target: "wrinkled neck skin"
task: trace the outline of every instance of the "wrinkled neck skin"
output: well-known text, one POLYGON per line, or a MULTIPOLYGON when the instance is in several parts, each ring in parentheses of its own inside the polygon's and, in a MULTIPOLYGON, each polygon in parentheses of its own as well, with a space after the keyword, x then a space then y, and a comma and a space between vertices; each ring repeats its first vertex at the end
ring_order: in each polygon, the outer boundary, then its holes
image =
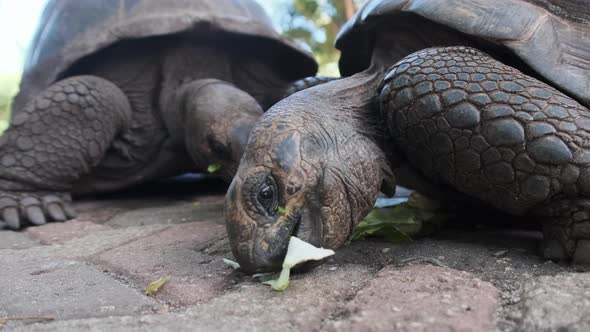
POLYGON ((321 216, 322 238, 311 242, 330 248, 340 247, 350 236, 355 225, 362 220, 374 205, 377 196, 384 183, 392 180, 392 174, 387 161, 387 157, 380 146, 386 143, 385 127, 379 116, 377 100, 378 85, 382 81, 383 73, 378 67, 373 67, 362 73, 305 90, 273 106, 270 116, 262 118, 262 127, 274 126, 273 132, 281 132, 280 126, 287 127, 286 132, 295 131, 300 140, 300 152, 297 157, 301 159, 297 164, 302 170, 294 173, 304 174, 304 180, 298 179, 289 182, 304 182, 307 188, 316 188, 305 192, 306 209, 301 213, 321 216))

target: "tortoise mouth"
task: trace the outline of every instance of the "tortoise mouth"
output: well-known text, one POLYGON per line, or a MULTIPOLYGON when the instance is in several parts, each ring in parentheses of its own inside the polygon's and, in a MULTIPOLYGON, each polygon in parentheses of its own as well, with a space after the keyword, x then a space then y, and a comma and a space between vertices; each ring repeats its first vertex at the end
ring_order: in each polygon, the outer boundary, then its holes
POLYGON ((291 235, 295 237, 299 237, 300 228, 301 224, 301 219, 302 221, 301 213, 297 218, 296 222, 291 235))
POLYGON ((310 209, 306 208, 299 214, 291 235, 296 237, 317 247, 319 247, 322 245, 323 233, 323 226, 321 218, 319 211, 316 213, 310 209))

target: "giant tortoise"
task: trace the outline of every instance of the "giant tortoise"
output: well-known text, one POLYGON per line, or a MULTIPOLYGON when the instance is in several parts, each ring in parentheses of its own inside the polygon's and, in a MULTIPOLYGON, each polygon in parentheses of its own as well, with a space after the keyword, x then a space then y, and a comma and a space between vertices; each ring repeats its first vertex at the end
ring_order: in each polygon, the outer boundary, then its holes
POLYGON ((335 43, 341 51, 340 71, 349 77, 297 93, 273 106, 259 121, 253 130, 237 173, 226 197, 226 218, 233 254, 247 271, 273 270, 279 267, 292 234, 317 246, 337 248, 349 238, 354 227, 372 208, 379 192, 392 194, 397 183, 436 197, 449 198, 475 206, 489 207, 509 214, 533 219, 543 230, 543 255, 553 260, 573 260, 586 263, 590 260, 590 74, 590 5, 588 1, 544 0, 371 0, 345 25, 335 43))
POLYGON ((235 172, 250 131, 257 118, 287 92, 310 84, 294 85, 295 80, 315 74, 318 66, 309 54, 279 36, 261 7, 252 0, 103 0, 99 1, 53 0, 46 6, 27 58, 20 92, 15 98, 10 126, 0 140, 0 225, 16 228, 29 224, 43 224, 49 221, 61 221, 74 216, 69 203, 71 194, 84 194, 111 191, 152 180, 191 171, 205 171, 210 164, 220 168, 219 175, 229 181, 235 172))

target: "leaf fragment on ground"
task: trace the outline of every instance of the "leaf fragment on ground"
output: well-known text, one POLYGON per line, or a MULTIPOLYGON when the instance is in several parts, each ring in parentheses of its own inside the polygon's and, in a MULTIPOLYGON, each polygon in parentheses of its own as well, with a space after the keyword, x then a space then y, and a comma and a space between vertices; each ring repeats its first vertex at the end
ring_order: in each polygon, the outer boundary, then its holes
POLYGON ((208 166, 207 171, 209 173, 214 173, 220 170, 221 169, 221 165, 219 164, 212 164, 208 166))
POLYGON ((229 259, 223 258, 223 262, 227 265, 233 268, 234 269, 238 269, 240 268, 240 264, 236 262, 229 259))
POLYGON ((145 295, 149 296, 150 295, 154 294, 159 291, 160 288, 170 280, 171 276, 167 276, 162 278, 161 278, 149 284, 147 288, 146 287, 145 295))
POLYGON ((335 254, 333 250, 321 248, 318 248, 296 237, 291 236, 289 243, 287 253, 283 262, 282 269, 278 279, 265 281, 263 284, 270 285, 274 290, 281 291, 287 288, 289 284, 290 270, 297 265, 312 260, 320 260, 335 254))
POLYGON ((54 317, 40 316, 26 316, 24 317, 4 317, 0 318, 0 327, 1 327, 5 324, 6 324, 10 321, 25 321, 29 320, 34 321, 50 321, 55 319, 54 317))

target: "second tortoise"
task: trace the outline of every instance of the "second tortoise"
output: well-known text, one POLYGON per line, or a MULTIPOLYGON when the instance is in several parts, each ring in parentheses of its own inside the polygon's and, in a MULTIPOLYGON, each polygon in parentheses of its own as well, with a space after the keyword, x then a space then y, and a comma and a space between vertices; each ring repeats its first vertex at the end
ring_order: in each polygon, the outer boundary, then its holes
POLYGON ((317 66, 312 57, 280 36, 272 27, 270 20, 259 5, 251 0, 107 0, 101 1, 55 0, 48 3, 27 58, 20 92, 14 100, 11 125, 0 139, 0 224, 15 229, 25 226, 65 220, 75 215, 70 206, 71 195, 108 192, 190 171, 206 171, 209 165, 220 165, 219 175, 229 181, 233 176, 252 127, 263 111, 282 98, 298 79, 315 74, 317 66))

